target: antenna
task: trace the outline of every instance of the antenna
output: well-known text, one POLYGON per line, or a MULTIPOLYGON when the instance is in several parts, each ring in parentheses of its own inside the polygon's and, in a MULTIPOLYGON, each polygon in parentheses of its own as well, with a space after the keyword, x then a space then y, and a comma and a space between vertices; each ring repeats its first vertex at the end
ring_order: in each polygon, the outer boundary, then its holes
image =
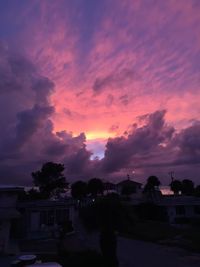
POLYGON ((174 171, 170 171, 168 174, 170 175, 172 183, 174 180, 174 171))

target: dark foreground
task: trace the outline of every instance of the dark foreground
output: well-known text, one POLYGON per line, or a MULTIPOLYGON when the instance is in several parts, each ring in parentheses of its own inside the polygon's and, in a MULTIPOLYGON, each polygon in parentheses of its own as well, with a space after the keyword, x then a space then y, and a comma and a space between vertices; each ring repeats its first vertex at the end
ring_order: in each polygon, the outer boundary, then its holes
MULTIPOLYGON (((196 267, 200 266, 200 254, 196 253, 192 253, 179 248, 173 247, 169 247, 148 242, 135 240, 119 237, 118 240, 118 258, 120 263, 119 267, 164 267, 196 267)), ((93 235, 93 237, 88 239, 87 247, 92 247, 98 250, 98 239, 97 235, 93 235)), ((5 267, 9 267, 10 265, 11 257, 0 257, 0 266, 5 267)), ((69 265, 66 266, 70 267, 69 265)))

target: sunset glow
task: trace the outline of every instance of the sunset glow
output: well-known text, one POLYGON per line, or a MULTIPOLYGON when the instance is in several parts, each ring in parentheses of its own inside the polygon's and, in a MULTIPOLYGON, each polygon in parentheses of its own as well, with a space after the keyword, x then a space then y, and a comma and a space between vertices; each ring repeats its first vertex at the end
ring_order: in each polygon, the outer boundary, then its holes
POLYGON ((109 138, 114 137, 114 135, 108 132, 86 132, 85 135, 86 135, 86 139, 89 140, 102 140, 106 139, 107 140, 109 138))
POLYGON ((59 1, 31 1, 17 0, 0 2, 0 84, 1 96, 0 103, 2 108, 1 123, 3 131, 0 144, 2 164, 2 174, 10 170, 9 176, 24 180, 36 166, 47 160, 63 161, 70 171, 69 176, 73 179, 96 175, 117 179, 124 175, 124 170, 136 165, 136 172, 141 180, 149 173, 154 173, 163 177, 163 182, 168 181, 168 171, 173 168, 179 176, 193 175, 196 180, 200 169, 200 128, 199 124, 200 106, 200 1, 196 0, 168 1, 154 0, 108 0, 96 1, 91 0, 59 1), (74 162, 80 162, 75 169, 74 162), (13 165, 18 171, 14 171, 13 165))

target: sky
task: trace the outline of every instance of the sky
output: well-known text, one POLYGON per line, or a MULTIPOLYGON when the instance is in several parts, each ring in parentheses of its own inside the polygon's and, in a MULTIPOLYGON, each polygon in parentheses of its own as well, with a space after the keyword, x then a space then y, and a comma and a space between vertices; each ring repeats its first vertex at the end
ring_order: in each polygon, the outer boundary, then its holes
POLYGON ((0 150, 0 182, 8 184, 23 184, 28 185, 32 183, 31 172, 40 169, 43 163, 50 161, 59 162, 65 165, 65 174, 68 181, 82 179, 86 180, 92 177, 100 177, 105 180, 118 181, 126 178, 127 173, 133 180, 144 182, 149 175, 157 175, 163 184, 170 184, 169 172, 174 171, 176 179, 193 179, 195 183, 200 183, 200 58, 200 0, 100 0, 56 0, 0 0, 0 150))

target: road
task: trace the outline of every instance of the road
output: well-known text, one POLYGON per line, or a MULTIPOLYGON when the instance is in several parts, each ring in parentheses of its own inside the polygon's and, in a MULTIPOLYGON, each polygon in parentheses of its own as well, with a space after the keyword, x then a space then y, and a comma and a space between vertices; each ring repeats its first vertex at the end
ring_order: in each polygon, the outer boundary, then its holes
POLYGON ((120 263, 120 267, 179 267, 196 267, 200 266, 200 254, 191 253, 186 251, 182 249, 171 247, 164 246, 142 241, 133 240, 119 237, 118 240, 118 258, 120 263))
MULTIPOLYGON (((118 258, 120 263, 119 267, 200 267, 200 254, 191 253, 182 249, 160 245, 148 242, 141 241, 128 239, 120 237, 118 237, 118 258)), ((86 245, 85 248, 99 249, 98 242, 98 238, 97 234, 93 235, 87 235, 87 240, 83 243, 86 245)), ((0 267, 10 267, 10 262, 12 257, 0 257, 0 267)))
MULTIPOLYGON (((200 254, 192 253, 180 248, 173 247, 169 247, 149 242, 142 241, 118 237, 118 257, 120 265, 119 267, 181 267, 200 267, 200 254)), ((88 235, 78 218, 76 221, 77 225, 76 226, 77 234, 82 242, 81 243, 87 248, 99 250, 99 241, 98 234, 94 234, 88 235)))

